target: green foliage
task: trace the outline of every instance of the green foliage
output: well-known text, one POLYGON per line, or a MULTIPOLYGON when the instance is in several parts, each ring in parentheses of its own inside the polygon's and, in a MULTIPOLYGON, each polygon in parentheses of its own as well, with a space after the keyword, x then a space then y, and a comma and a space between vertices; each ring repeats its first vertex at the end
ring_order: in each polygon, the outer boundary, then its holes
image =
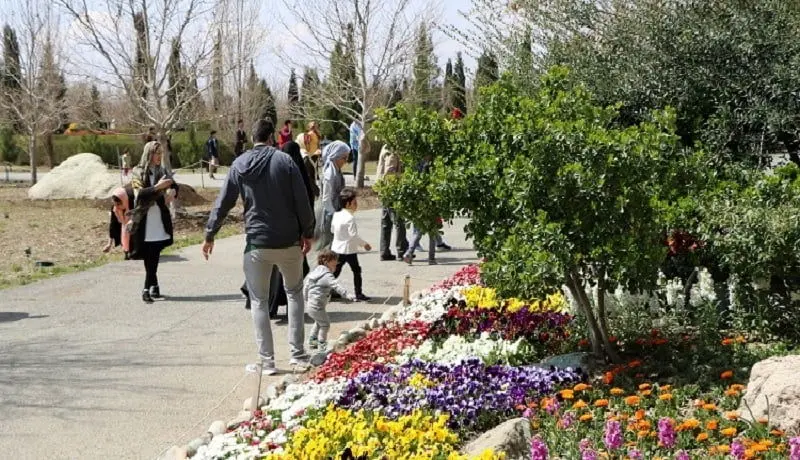
POLYGON ((7 126, 0 126, 0 161, 11 163, 16 163, 19 157, 21 150, 15 141, 15 135, 14 130, 7 126))
POLYGON ((800 76, 795 70, 800 60, 800 3, 775 0, 752 2, 685 2, 674 0, 663 2, 639 1, 629 2, 616 10, 612 6, 566 0, 557 3, 549 16, 538 14, 540 7, 530 0, 522 2, 531 21, 545 21, 537 28, 555 35, 555 40, 547 44, 549 64, 568 64, 604 105, 621 101, 620 119, 623 123, 634 124, 647 119, 651 110, 671 106, 676 108, 676 130, 686 146, 702 141, 715 155, 718 164, 730 160, 742 160, 754 164, 763 161, 762 153, 778 152, 786 148, 795 152, 800 145, 798 120, 800 76), (591 34, 558 33, 577 28, 591 29, 591 34), (601 13, 600 8, 612 8, 601 13))
POLYGON ((485 50, 478 59, 477 64, 477 68, 474 83, 474 87, 476 91, 483 87, 490 85, 497 81, 499 78, 499 67, 496 56, 492 53, 485 50))

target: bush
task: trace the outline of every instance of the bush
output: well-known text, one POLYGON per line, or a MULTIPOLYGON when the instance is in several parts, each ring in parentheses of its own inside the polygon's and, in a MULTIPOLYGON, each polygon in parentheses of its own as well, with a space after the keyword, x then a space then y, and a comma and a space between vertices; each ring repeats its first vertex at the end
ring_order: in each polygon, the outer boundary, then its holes
POLYGON ((16 163, 19 158, 20 148, 15 142, 14 137, 15 135, 13 129, 4 126, 0 128, 0 160, 11 163, 16 163))

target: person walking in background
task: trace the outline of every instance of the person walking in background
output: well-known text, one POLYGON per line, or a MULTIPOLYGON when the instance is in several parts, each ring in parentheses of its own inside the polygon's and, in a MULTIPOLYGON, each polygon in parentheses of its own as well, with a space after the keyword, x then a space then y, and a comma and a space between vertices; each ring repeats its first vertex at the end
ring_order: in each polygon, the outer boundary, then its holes
POLYGON ((206 143, 206 156, 209 162, 209 177, 214 180, 214 175, 219 164, 219 149, 218 142, 216 138, 216 131, 212 130, 206 143))
POLYGON ((333 239, 333 234, 331 230, 331 222, 334 214, 341 209, 340 194, 345 186, 345 180, 340 168, 346 163, 350 150, 349 146, 341 141, 335 141, 327 145, 322 155, 323 169, 323 174, 321 192, 321 209, 317 221, 318 244, 317 249, 328 249, 333 239))
POLYGON ((303 144, 311 156, 320 154, 320 143, 322 138, 319 130, 317 122, 312 121, 309 125, 308 130, 306 131, 303 144))
POLYGON ((162 299, 157 274, 161 251, 173 243, 173 225, 167 203, 176 196, 178 187, 162 164, 163 147, 156 140, 146 143, 139 165, 134 172, 126 203, 133 203, 133 209, 126 223, 126 231, 130 236, 130 258, 134 260, 142 260, 145 267, 146 275, 142 298, 145 303, 153 303, 154 299, 162 299))
MULTIPOLYGON (((420 244, 421 240, 424 235, 423 231, 414 227, 411 240, 406 251, 403 256, 403 261, 410 265, 411 265, 414 258, 414 254, 420 244)), ((429 238, 428 255, 428 261, 429 265, 436 265, 435 253, 438 231, 433 231, 428 234, 429 238)), ((432 165, 432 159, 431 155, 426 155, 418 167, 419 172, 424 173, 429 173, 432 165)))
POLYGON ((315 321, 309 336, 309 349, 323 352, 327 352, 327 339, 330 326, 330 318, 326 309, 332 292, 337 293, 339 297, 353 301, 357 300, 355 296, 351 296, 339 283, 333 272, 337 269, 338 257, 333 251, 326 250, 318 253, 317 260, 318 266, 305 277, 303 292, 306 305, 306 312, 315 321))
MULTIPOLYGON (((214 238, 240 195, 244 203, 246 242, 243 264, 247 287, 253 306, 251 311, 262 374, 271 376, 276 373, 274 345, 270 321, 269 306, 270 277, 273 266, 277 265, 283 277, 288 300, 288 317, 290 364, 303 371, 310 367, 304 346, 303 257, 309 251, 314 229, 314 218, 301 172, 290 156, 270 146, 274 141, 275 127, 268 120, 258 120, 253 129, 254 147, 234 160, 206 225, 206 236, 202 251, 207 260, 214 248, 214 238)), ((258 369, 257 363, 245 367, 250 373, 258 369)))
POLYGON ((333 235, 333 241, 330 249, 337 254, 338 260, 334 273, 334 277, 338 278, 344 265, 348 264, 353 272, 355 297, 359 301, 368 301, 372 299, 364 295, 363 290, 362 270, 358 258, 358 249, 362 247, 367 251, 371 251, 371 246, 360 237, 354 215, 358 208, 357 196, 354 190, 347 188, 340 193, 341 209, 334 214, 331 224, 331 228, 333 235))
POLYGON ((357 175, 358 159, 360 143, 362 139, 363 135, 363 130, 360 121, 354 120, 350 125, 349 129, 350 139, 350 144, 352 156, 353 172, 354 177, 357 175))
POLYGON ((290 120, 285 120, 283 127, 279 133, 279 138, 278 142, 279 144, 279 148, 283 149, 284 145, 293 140, 292 121, 290 120))
POLYGON ((131 170, 131 162, 129 150, 126 148, 123 152, 121 159, 121 166, 123 174, 123 177, 127 178, 131 170))
POLYGON ((247 140, 247 136, 243 126, 243 120, 239 119, 237 123, 237 130, 235 136, 234 152, 234 156, 237 157, 241 155, 244 151, 247 140))
MULTIPOLYGON (((408 249, 409 244, 407 240, 405 223, 396 213, 392 208, 385 206, 381 210, 380 257, 382 261, 394 261, 403 256, 408 249), (395 229, 395 246, 397 255, 392 254, 390 250, 393 225, 395 229)), ((382 148, 379 156, 376 181, 380 181, 386 178, 399 176, 403 171, 402 164, 399 155, 384 145, 382 148)))

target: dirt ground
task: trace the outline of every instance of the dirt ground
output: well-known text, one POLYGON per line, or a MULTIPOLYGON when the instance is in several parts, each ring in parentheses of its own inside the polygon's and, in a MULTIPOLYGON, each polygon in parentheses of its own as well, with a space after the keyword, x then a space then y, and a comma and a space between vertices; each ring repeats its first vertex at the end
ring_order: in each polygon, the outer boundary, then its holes
MULTIPOLYGON (((118 247, 109 254, 102 253, 102 248, 107 241, 108 218, 111 205, 110 200, 68 200, 36 201, 27 199, 27 187, 0 186, 0 289, 98 265, 123 258, 118 247), (52 268, 37 268, 37 262, 52 262, 52 268)), ((178 218, 175 223, 175 247, 181 247, 201 242, 207 214, 217 194, 217 190, 196 190, 196 196, 184 206, 188 212, 196 217, 178 218)), ((231 213, 221 231, 221 236, 229 236, 243 231, 240 202, 231 213)), ((370 209, 380 206, 379 200, 370 187, 359 191, 359 208, 370 209)))

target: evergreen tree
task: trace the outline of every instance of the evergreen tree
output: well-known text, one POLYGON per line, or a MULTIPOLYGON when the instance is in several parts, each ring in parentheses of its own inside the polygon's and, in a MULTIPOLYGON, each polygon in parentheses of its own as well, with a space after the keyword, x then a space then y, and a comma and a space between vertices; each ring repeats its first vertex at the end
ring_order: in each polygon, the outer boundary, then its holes
POLYGON ((92 118, 89 120, 91 127, 99 127, 100 123, 102 119, 102 108, 100 100, 100 96, 98 88, 93 84, 90 91, 90 107, 89 116, 92 118))
POLYGON ((290 118, 294 119, 298 118, 299 102, 300 99, 297 81, 297 77, 294 68, 292 68, 289 80, 288 99, 290 118))
POLYGON ((453 85, 452 92, 453 96, 452 103, 454 108, 459 108, 465 116, 467 112, 466 84, 466 80, 463 57, 461 52, 458 52, 453 72, 453 85))
POLYGON ((318 92, 320 84, 320 79, 317 70, 313 68, 307 67, 304 71, 302 90, 300 97, 299 103, 302 108, 302 113, 307 122, 317 118, 318 105, 317 101, 318 97, 318 92))
POLYGON ((219 113, 223 109, 224 99, 223 64, 222 37, 221 29, 217 34, 213 49, 212 76, 211 86, 212 94, 212 106, 215 113, 219 113))
POLYGON ((435 82, 439 75, 439 70, 434 52, 433 46, 428 24, 421 24, 418 32, 415 50, 415 57, 412 71, 413 77, 412 87, 413 101, 427 108, 435 108, 437 104, 434 91, 435 82))
POLYGON ((261 106, 260 118, 268 120, 272 122, 274 126, 277 126, 277 110, 274 96, 265 79, 261 79, 259 82, 260 96, 260 108, 261 106))
POLYGON ((499 68, 496 57, 490 52, 484 51, 479 58, 477 62, 477 69, 474 84, 474 88, 476 92, 482 87, 490 85, 499 79, 499 68))
POLYGON ((170 57, 168 63, 168 78, 169 78, 167 94, 167 105, 170 110, 174 110, 180 101, 180 98, 184 97, 185 87, 184 77, 182 73, 181 64, 181 42, 176 37, 172 42, 170 57))
POLYGON ((63 77, 57 67, 53 50, 53 44, 48 36, 44 43, 38 76, 35 83, 37 93, 53 105, 38 113, 37 122, 38 126, 34 125, 31 129, 44 131, 44 146, 48 165, 52 167, 55 162, 53 140, 53 134, 61 126, 64 113, 64 98, 66 94, 66 89, 63 77))
MULTIPOLYGON (((9 97, 21 88, 21 72, 19 44, 14 29, 7 25, 3 29, 3 66, 0 82, 2 86, 2 91, 0 91, 0 97, 9 97)), ((15 114, 9 113, 8 115, 12 122, 11 125, 14 131, 18 132, 22 130, 21 123, 15 114)), ((0 118, 4 118, 2 113, 0 113, 0 118)), ((11 103, 8 99, 7 103, 11 103)))
POLYGON ((446 64, 443 89, 442 94, 443 107, 445 111, 449 113, 454 106, 454 89, 455 85, 453 69, 453 65, 451 59, 448 59, 446 64))
POLYGON ((136 33, 135 50, 135 57, 133 77, 133 87, 136 94, 143 99, 146 99, 148 94, 147 85, 148 79, 148 60, 147 31, 147 26, 145 17, 143 13, 139 12, 133 16, 134 28, 136 33))

